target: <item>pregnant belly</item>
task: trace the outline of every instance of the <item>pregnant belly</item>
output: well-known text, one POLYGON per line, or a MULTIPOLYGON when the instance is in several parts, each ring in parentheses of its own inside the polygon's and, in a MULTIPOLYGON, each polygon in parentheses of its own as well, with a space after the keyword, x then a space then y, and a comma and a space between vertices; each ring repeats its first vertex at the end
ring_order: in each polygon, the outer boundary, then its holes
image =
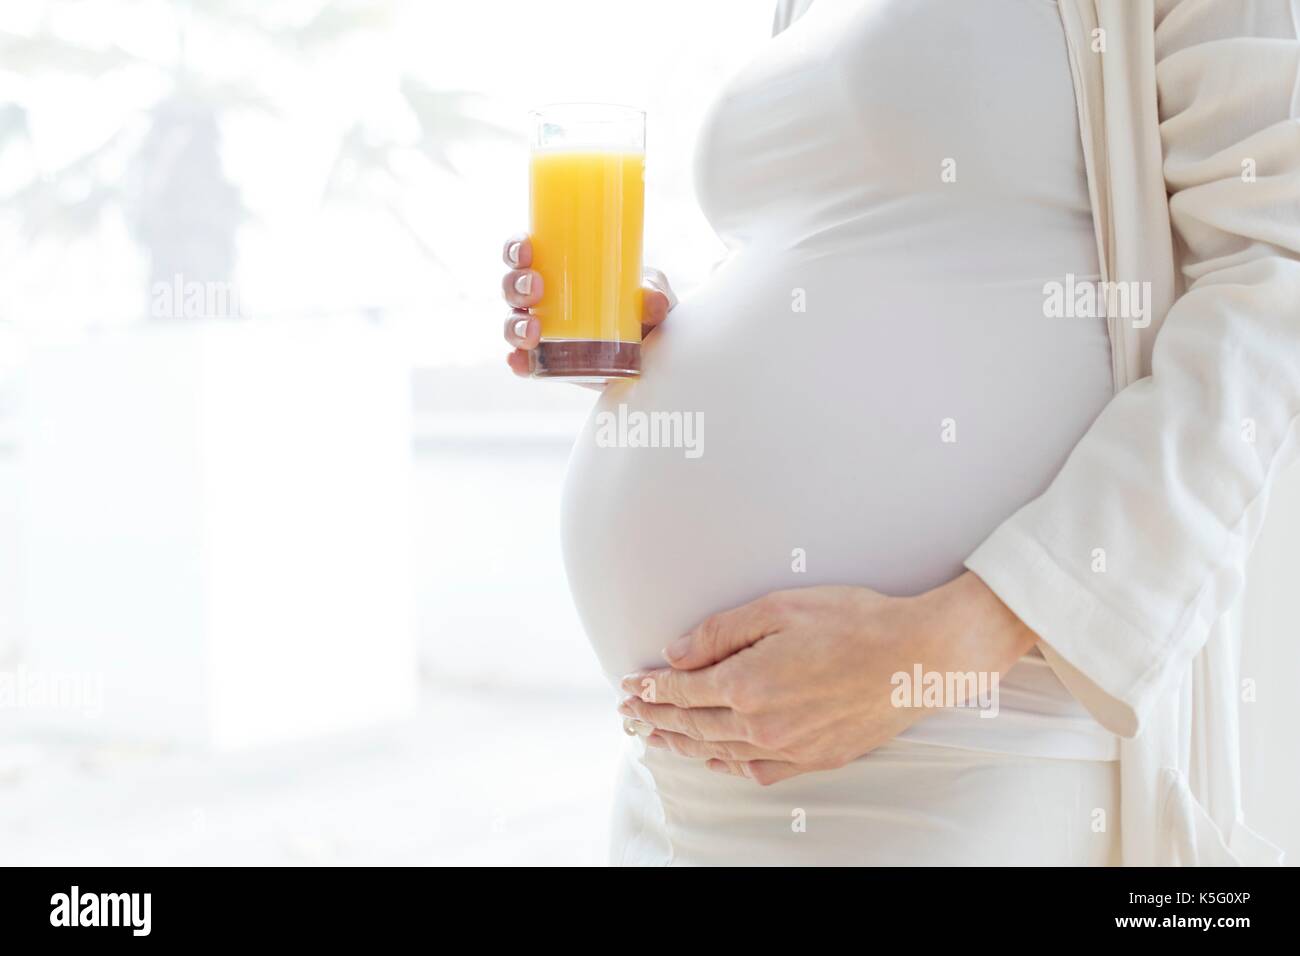
POLYGON ((660 648, 709 615, 778 589, 832 583, 865 585, 894 596, 921 593, 960 574, 964 558, 1004 519, 1043 490, 1111 394, 1109 346, 1102 320, 1045 318, 1041 277, 982 284, 908 273, 897 264, 749 254, 726 265, 701 292, 682 303, 644 348, 642 379, 607 387, 573 450, 564 496, 562 522, 566 568, 575 604, 604 671, 612 680, 637 667, 661 664, 660 648), (661 430, 660 439, 681 439, 675 447, 649 447, 655 423, 689 423, 697 428, 661 430))

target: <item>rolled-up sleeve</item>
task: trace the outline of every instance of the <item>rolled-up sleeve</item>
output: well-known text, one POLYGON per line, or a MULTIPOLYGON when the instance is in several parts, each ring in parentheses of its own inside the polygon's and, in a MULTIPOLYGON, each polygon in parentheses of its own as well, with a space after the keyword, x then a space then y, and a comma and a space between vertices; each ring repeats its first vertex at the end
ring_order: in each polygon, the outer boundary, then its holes
POLYGON ((1169 311, 1152 349, 1151 373, 1117 394, 1087 432, 1047 490, 1003 522, 965 562, 1038 635, 1043 653, 1066 685, 1106 728, 1124 736, 1136 735, 1161 692, 1175 683, 1242 588, 1245 564, 1263 518, 1271 485, 1296 454, 1300 435, 1300 60, 1300 0, 1166 0, 1156 26, 1156 76, 1164 173, 1183 292, 1169 311))

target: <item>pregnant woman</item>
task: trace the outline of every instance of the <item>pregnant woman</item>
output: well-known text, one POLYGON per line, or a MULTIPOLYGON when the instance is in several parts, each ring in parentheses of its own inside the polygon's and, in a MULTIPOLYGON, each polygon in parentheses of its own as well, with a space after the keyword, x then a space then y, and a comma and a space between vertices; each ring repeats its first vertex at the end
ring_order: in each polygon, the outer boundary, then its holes
MULTIPOLYGON (((662 276, 647 284, 642 378, 608 385, 573 453, 563 506, 564 559, 575 602, 632 736, 615 814, 613 860, 627 864, 1106 864, 1267 859, 1269 847, 1242 824, 1234 787, 1231 635, 1225 623, 1273 476, 1292 455, 1300 403, 1300 144, 1296 121, 1297 21, 1292 3, 1066 0, 786 0, 777 9, 777 35, 719 94, 702 127, 696 158, 697 198, 730 253, 706 284, 675 308, 662 276), (678 448, 600 447, 598 413, 694 414, 704 429, 698 456, 678 448)), ((506 243, 509 364, 523 374, 541 331, 527 311, 543 293, 527 236, 506 243)))

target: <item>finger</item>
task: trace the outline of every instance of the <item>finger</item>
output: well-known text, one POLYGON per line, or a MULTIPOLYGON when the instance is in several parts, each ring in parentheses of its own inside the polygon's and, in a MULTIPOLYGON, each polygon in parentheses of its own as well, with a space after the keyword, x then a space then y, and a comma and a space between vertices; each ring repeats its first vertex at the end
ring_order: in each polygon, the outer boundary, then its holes
POLYGON ((731 761, 719 759, 711 759, 706 762, 706 768, 712 771, 738 777, 745 777, 745 763, 741 761, 731 761))
POLYGON ((624 733, 629 736, 649 737, 654 732, 654 728, 650 725, 642 721, 632 718, 625 718, 622 725, 624 733))
POLYGON ((521 349, 517 349, 507 355, 507 363, 515 375, 525 377, 531 376, 530 359, 529 361, 530 352, 521 349))
POLYGON ((749 743, 734 741, 707 741, 697 740, 682 734, 659 730, 648 736, 646 742, 653 746, 656 739, 663 741, 669 749, 680 756, 695 758, 763 762, 776 759, 777 755, 760 749, 749 743))
POLYGON ((647 267, 642 269, 642 281, 643 287, 652 289, 663 296, 666 306, 665 311, 671 311, 678 303, 677 297, 663 272, 655 268, 647 267))
POLYGON ((812 772, 811 768, 802 767, 796 764, 781 760, 763 759, 747 761, 742 769, 744 774, 755 782, 762 786, 768 786, 804 773, 812 772))
POLYGON ((706 618, 691 632, 671 642, 663 651, 663 655, 673 668, 680 670, 694 670, 715 664, 779 629, 782 617, 778 600, 773 594, 733 609, 706 618))
POLYGON ((643 292, 642 319, 643 335, 663 322, 671 310, 677 303, 676 297, 663 274, 660 270, 647 268, 643 270, 643 279, 642 288, 643 292))
POLYGON ((709 669, 697 671, 677 671, 665 668, 640 672, 628 675, 622 679, 621 686, 626 693, 636 696, 645 702, 670 704, 680 707, 728 707, 726 696, 716 685, 715 671, 709 669))
POLYGON ((503 247, 503 261, 513 269, 526 269, 530 267, 532 262, 532 255, 531 240, 527 234, 518 234, 507 240, 503 247))
POLYGON ((619 713, 628 718, 633 718, 659 729, 675 732, 700 740, 743 740, 746 735, 739 716, 732 710, 725 708, 681 708, 669 704, 649 703, 637 697, 629 697, 619 705, 619 713))
POLYGON ((540 320, 525 311, 515 310, 505 321, 504 336, 507 343, 517 348, 527 350, 535 348, 540 341, 540 320))
POLYGON ((509 271, 503 278, 502 287, 504 298, 512 307, 525 309, 537 304, 541 300, 543 285, 540 273, 525 269, 509 271))
POLYGON ((643 288, 642 327, 643 336, 662 323, 666 319, 668 312, 668 301, 662 292, 647 286, 643 288))

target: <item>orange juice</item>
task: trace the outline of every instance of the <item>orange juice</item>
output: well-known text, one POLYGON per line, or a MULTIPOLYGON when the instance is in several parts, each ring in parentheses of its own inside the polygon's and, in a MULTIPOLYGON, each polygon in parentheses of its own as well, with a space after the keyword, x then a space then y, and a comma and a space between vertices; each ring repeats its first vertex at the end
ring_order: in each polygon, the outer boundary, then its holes
POLYGON ((534 375, 597 379, 635 376, 639 370, 642 306, 641 271, 644 200, 644 151, 609 149, 535 149, 531 158, 531 215, 532 267, 542 276, 542 299, 531 311, 540 318, 542 343, 535 358, 534 375))

